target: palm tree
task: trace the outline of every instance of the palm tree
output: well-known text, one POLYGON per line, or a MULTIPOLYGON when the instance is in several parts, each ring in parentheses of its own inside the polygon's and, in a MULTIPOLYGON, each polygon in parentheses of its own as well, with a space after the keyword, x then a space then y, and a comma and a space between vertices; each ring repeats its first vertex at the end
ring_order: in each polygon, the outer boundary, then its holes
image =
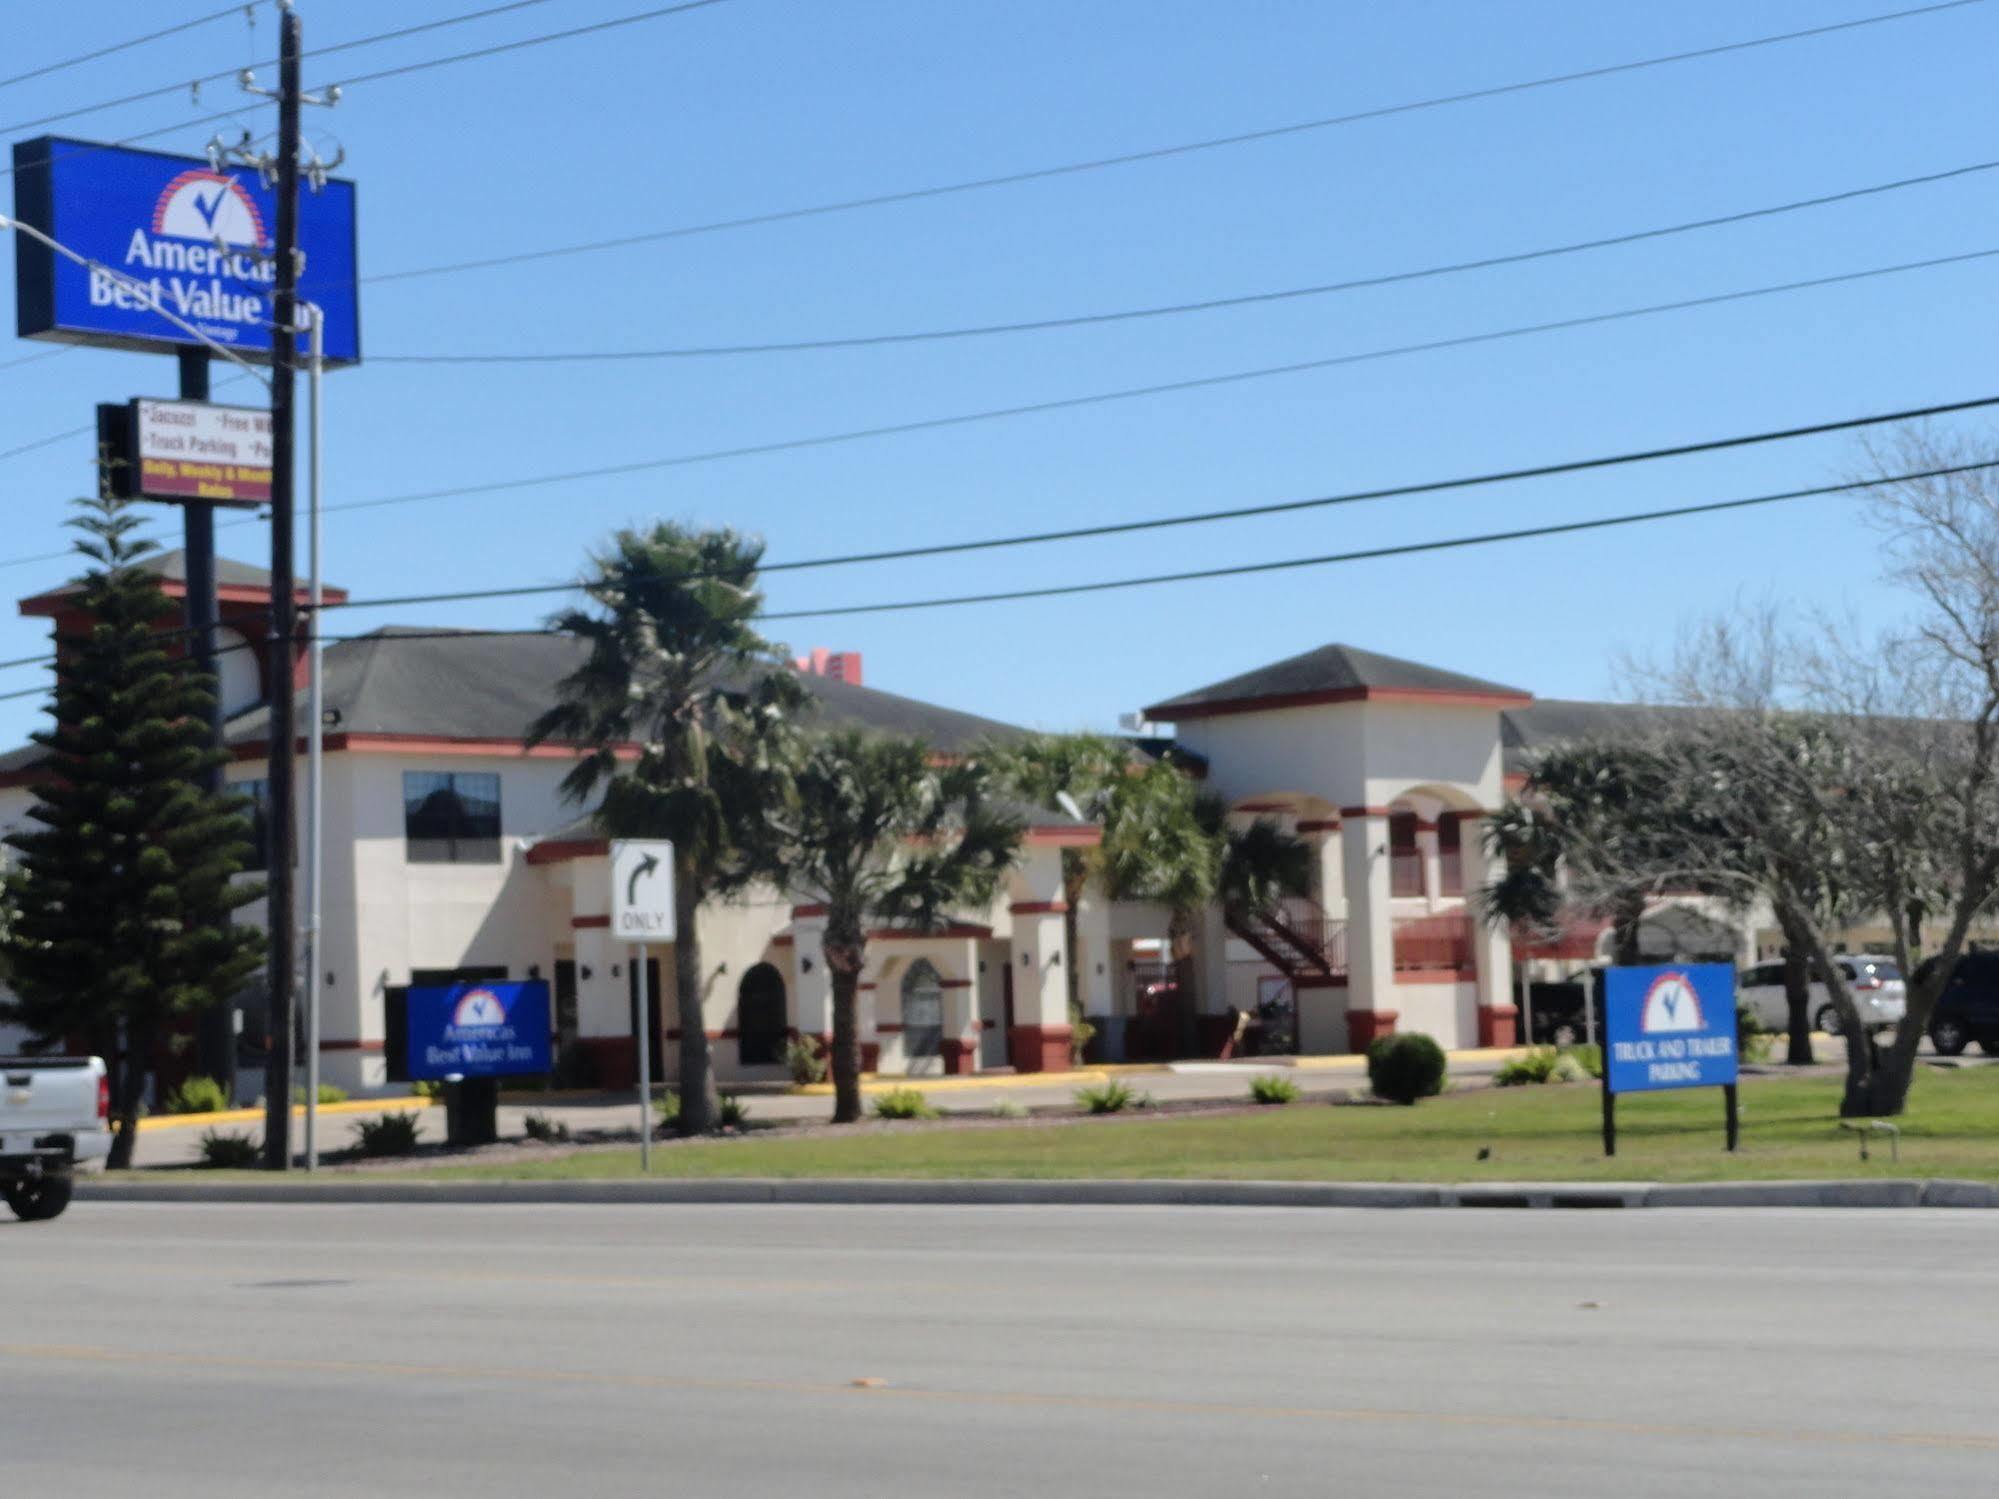
POLYGON ((1231 826, 1226 801, 1203 790, 1170 759, 1160 759, 1112 781, 1100 802, 1104 836, 1097 852, 1099 886, 1110 899, 1162 904, 1169 909, 1168 946, 1175 968, 1180 1046, 1191 1054, 1197 1047, 1197 939, 1200 912, 1219 901, 1226 909, 1255 909, 1283 895, 1303 895, 1311 886, 1311 853, 1306 843, 1261 817, 1244 829, 1231 826))
POLYGON ((559 683, 558 702, 533 724, 528 741, 574 743, 586 751, 561 784, 567 798, 584 803, 601 794, 594 821, 610 837, 670 839, 674 846, 675 905, 674 984, 680 1035, 679 1126, 685 1134, 714 1128, 719 1107, 703 1012, 705 987, 695 918, 704 899, 748 881, 754 871, 742 847, 769 789, 783 731, 803 700, 803 688, 751 623, 763 602, 755 581, 763 543, 728 530, 696 531, 664 522, 616 533, 581 586, 594 607, 562 611, 550 625, 588 645, 585 661, 559 683))
POLYGON ((852 1122, 861 1116, 860 1055, 855 999, 872 926, 934 929, 953 909, 986 904, 1018 854, 1024 829, 989 803, 999 783, 990 766, 976 757, 941 764, 920 741, 872 736, 857 730, 841 730, 801 740, 788 766, 786 796, 775 802, 762 826, 769 840, 758 860, 770 876, 826 908, 823 951, 833 995, 832 1072, 836 1095, 834 1123, 852 1122))

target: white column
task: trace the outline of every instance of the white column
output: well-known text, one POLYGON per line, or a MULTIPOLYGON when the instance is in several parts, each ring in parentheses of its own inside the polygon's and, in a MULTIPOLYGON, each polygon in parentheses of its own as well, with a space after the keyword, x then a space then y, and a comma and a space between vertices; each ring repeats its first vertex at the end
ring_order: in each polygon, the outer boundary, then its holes
POLYGON ((972 1073, 979 1069, 980 1044, 977 975, 978 949, 976 940, 966 939, 956 944, 957 956, 947 964, 942 964, 943 1000, 942 1062, 946 1074, 972 1073))
POLYGON ((1077 915, 1077 934, 1079 950, 1071 959, 1080 965, 1079 995, 1086 1015, 1111 1015, 1116 1009, 1116 975, 1112 946, 1109 903, 1094 894, 1086 894, 1079 905, 1077 915))
POLYGON ((794 965, 793 986, 795 1027, 801 1037, 830 1049, 832 1028, 832 988, 822 949, 825 927, 824 914, 800 915, 812 908, 794 907, 792 924, 794 965))
POLYGON ((1341 810, 1346 900, 1346 939, 1348 966, 1348 1013, 1365 1017, 1350 1027, 1353 1039, 1364 1043, 1375 1030, 1394 1022, 1378 1018, 1394 1014, 1394 972, 1388 810, 1381 807, 1354 807, 1341 810))
POLYGON ((1317 885, 1314 898, 1322 908, 1337 917, 1345 898, 1344 861, 1340 823, 1332 820, 1300 822, 1299 831, 1313 853, 1317 885))
POLYGON ((1434 822, 1419 821, 1416 835, 1424 898, 1434 906, 1441 892, 1440 843, 1437 827, 1434 822))
POLYGON ((1519 1018, 1516 1000, 1510 935, 1506 927, 1486 921, 1476 909, 1475 892, 1490 880, 1497 871, 1491 868, 1485 848, 1482 823, 1476 816, 1466 816, 1460 823, 1460 844, 1467 915, 1472 924, 1472 944, 1477 977, 1478 1045, 1513 1045, 1518 1037, 1519 1018))
POLYGON ((1012 938, 1010 960, 1014 994, 1014 1024, 1009 1039, 1009 1056, 1020 1071, 1065 1071, 1071 1067, 1071 1028, 1068 1011, 1064 903, 1059 848, 1030 847, 1015 876, 1019 897, 1011 903, 1012 938))

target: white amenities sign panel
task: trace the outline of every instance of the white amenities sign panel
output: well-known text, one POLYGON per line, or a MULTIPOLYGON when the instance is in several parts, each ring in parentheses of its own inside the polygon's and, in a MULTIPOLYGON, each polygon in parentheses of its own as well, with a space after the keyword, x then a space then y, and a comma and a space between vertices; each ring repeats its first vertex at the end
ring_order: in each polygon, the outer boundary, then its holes
POLYGON ((632 943, 667 943, 675 940, 673 843, 662 841, 613 841, 610 846, 610 925, 614 939, 632 943))

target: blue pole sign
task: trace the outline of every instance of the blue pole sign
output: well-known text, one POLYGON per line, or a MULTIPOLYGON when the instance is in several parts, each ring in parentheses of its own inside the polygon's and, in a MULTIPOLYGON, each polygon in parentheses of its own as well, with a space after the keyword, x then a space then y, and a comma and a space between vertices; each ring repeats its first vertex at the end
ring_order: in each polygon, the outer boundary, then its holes
POLYGON ((545 1073, 551 1070, 551 1014, 547 982, 537 980, 521 982, 470 983, 444 987, 411 987, 405 995, 408 1076, 413 1080, 439 1080, 454 1076, 469 1078, 545 1073))
MULTIPOLYGON (((253 168, 214 168, 202 159, 44 136, 14 145, 15 217, 106 269, 77 264, 23 235, 17 241, 17 330, 22 337, 159 353, 201 342, 159 314, 164 307, 247 359, 268 360, 272 344, 276 194, 253 168)), ((321 306, 325 316, 324 353, 330 365, 360 361, 355 193, 352 181, 329 178, 317 192, 304 185, 299 192, 300 296, 321 306)))
POLYGON ((1724 1088, 1728 1149, 1737 1148, 1738 1043, 1734 968, 1726 963, 1611 968, 1606 972, 1603 1089, 1605 1154, 1615 1155, 1615 1098, 1618 1094, 1711 1086, 1724 1088))

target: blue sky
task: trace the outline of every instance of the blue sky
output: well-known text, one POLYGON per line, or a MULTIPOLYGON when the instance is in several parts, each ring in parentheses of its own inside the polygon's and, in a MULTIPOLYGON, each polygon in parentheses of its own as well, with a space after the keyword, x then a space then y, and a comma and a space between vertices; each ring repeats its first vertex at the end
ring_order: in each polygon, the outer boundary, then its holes
MULTIPOLYGON (((1591 238, 1959 166, 1990 157, 1998 3, 1888 25, 1101 172, 476 273, 364 287, 362 332, 369 354, 635 348, 847 336, 1082 313, 1280 288, 1591 238)), ((1812 26, 1895 8, 1890 0, 1713 0, 1674 6, 1411 0, 1392 6, 1305 0, 734 0, 699 13, 357 88, 307 124, 360 184, 363 275, 1037 168, 1812 26)), ((1990 261, 1852 285, 1071 411, 330 517, 326 574, 360 596, 556 581, 617 525, 663 516, 760 532, 773 560, 1295 498, 1993 394, 1990 261)), ((1318 358, 1999 246, 1998 173, 1653 243, 1396 287, 1138 323, 901 347, 599 366, 492 368, 367 365, 328 380, 329 503, 789 439, 1318 358)), ((1335 639, 1567 697, 1610 694, 1617 655, 1661 650, 1690 619, 1754 596, 1886 622, 1901 610, 1859 502, 1831 498, 1714 518, 1262 577, 914 614, 784 622, 782 640, 864 651, 869 684, 1043 728, 1110 727, 1122 710, 1335 639)), ((1335 551, 1824 483, 1854 471, 1852 440, 1828 438, 1576 477, 1129 537, 775 577, 774 610, 1049 584, 1335 551)), ((4 123, 271 56, 276 32, 266 7, 254 38, 234 19, 0 93, 4 123)), ((89 350, 0 372, 0 450, 88 421, 95 401, 173 391, 171 359, 89 350)), ((60 563, 10 561, 61 547, 64 501, 91 483, 86 438, 0 462, 0 583, 22 597, 64 576, 60 563)), ((553 0, 525 11, 307 65, 308 84, 644 9, 641 0, 553 0)), ((203 9, 192 1, 45 7, 2 73, 82 52, 203 9)), ((102 140, 209 113, 235 96, 211 84, 198 107, 183 96, 94 113, 58 128, 102 140)), ((534 599, 344 615, 340 624, 531 625, 549 606, 534 599)), ((411 23, 410 6, 361 0, 304 8, 308 49, 411 23)), ((47 623, 0 619, 0 659, 34 653, 47 623)), ((253 521, 222 532, 224 555, 264 561, 269 531, 253 521)), ((16 743, 37 721, 33 701, 0 702, 0 739, 16 743)), ((195 152, 212 125, 152 142, 195 152)), ((160 509, 158 535, 177 545, 178 514, 160 509)))

